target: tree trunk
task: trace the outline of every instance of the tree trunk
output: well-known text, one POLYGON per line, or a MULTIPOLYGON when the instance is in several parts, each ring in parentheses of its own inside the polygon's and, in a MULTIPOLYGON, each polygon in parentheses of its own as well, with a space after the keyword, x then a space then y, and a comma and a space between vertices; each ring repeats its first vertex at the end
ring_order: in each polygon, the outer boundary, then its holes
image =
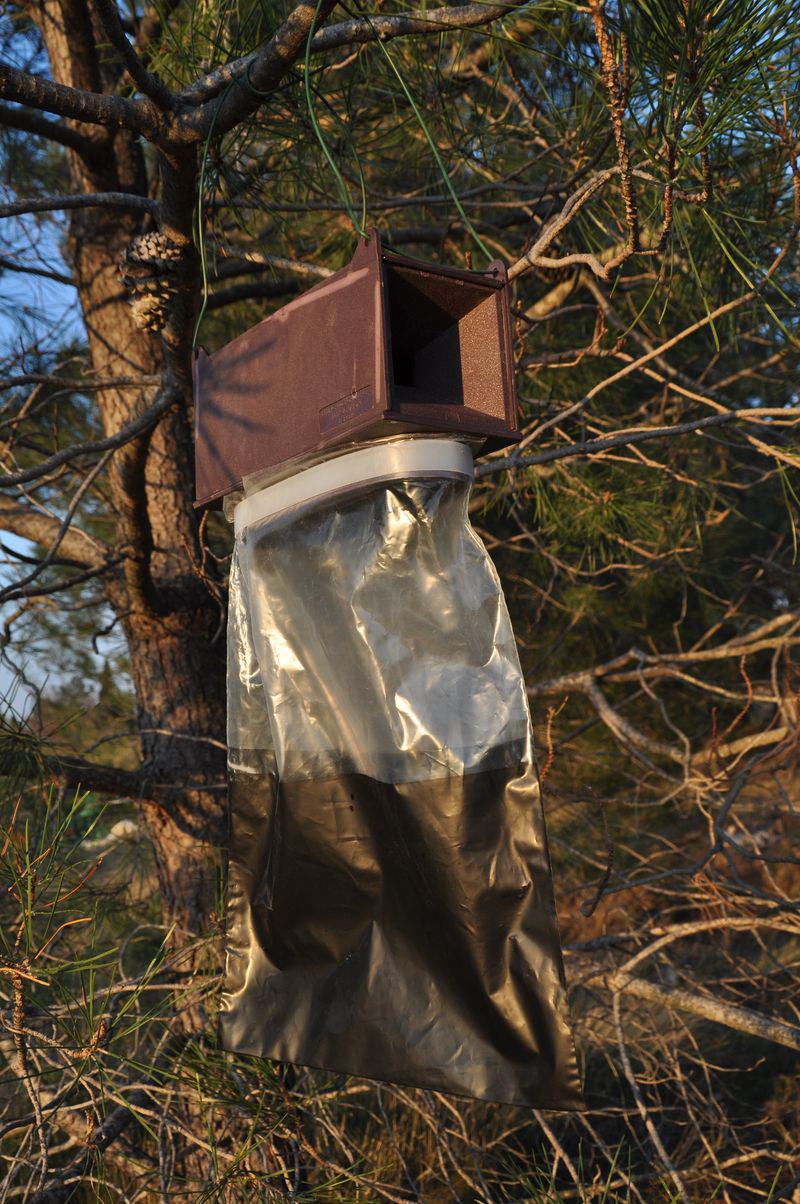
MULTIPOLYGON (((127 553, 123 568, 106 582, 106 592, 127 637, 138 710, 143 767, 152 781, 194 786, 180 803, 143 801, 142 812, 154 844, 165 922, 174 926, 177 943, 204 930, 211 910, 215 880, 211 850, 222 842, 224 830, 224 644, 222 607, 194 566, 200 562, 197 520, 192 506, 193 478, 189 416, 191 388, 186 347, 172 369, 183 395, 181 405, 166 414, 152 434, 120 448, 112 460, 109 475, 111 509, 117 523, 117 550, 127 553)), ((166 368, 163 340, 136 327, 118 272, 122 253, 142 228, 141 214, 96 208, 72 212, 68 246, 86 329, 91 369, 97 378, 158 377, 166 368)), ((45 0, 36 11, 55 81, 99 92, 115 83, 95 56, 94 16, 83 0, 45 0)), ((120 191, 148 195, 147 167, 138 138, 123 129, 112 135, 82 126, 98 147, 96 155, 85 157, 69 151, 74 192, 120 191)), ((113 433, 154 400, 155 386, 103 388, 96 395, 104 433, 113 433)), ((192 212, 193 160, 184 158, 176 191, 186 210, 178 224, 185 239, 192 212)), ((161 191, 172 164, 161 162, 161 191)))

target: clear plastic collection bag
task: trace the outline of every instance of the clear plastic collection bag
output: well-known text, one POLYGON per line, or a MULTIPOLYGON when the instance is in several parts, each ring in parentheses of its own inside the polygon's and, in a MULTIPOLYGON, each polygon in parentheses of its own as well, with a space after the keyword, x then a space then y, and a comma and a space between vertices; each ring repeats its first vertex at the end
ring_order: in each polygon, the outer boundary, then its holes
POLYGON ((370 479, 348 479, 347 456, 339 459, 337 482, 320 493, 295 476, 290 490, 273 485, 239 504, 230 587, 228 714, 231 826, 227 920, 228 958, 221 1026, 225 1047, 274 1059, 484 1099, 549 1108, 581 1107, 580 1084, 566 1013, 564 981, 543 815, 532 755, 530 717, 515 643, 497 573, 467 517, 472 455, 453 440, 406 440, 370 450, 370 479))

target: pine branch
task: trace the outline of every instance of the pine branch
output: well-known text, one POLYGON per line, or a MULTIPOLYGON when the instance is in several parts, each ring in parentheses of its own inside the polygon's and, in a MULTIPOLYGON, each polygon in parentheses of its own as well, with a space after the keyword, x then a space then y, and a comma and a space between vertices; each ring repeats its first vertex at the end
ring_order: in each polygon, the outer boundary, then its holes
MULTIPOLYGON (((47 585, 23 586, 7 590, 4 595, 4 602, 20 599, 34 599, 44 597, 51 597, 57 594, 65 593, 92 580, 96 580, 118 565, 124 560, 123 556, 110 557, 102 567, 88 569, 47 585)), ((85 605, 92 605, 91 601, 85 605)))
POLYGON ((216 92, 224 86, 225 90, 219 101, 210 100, 203 104, 194 119, 190 119, 189 123, 199 136, 205 136, 213 130, 215 136, 221 136, 258 109, 265 97, 277 86, 304 51, 309 34, 315 22, 323 23, 338 0, 320 0, 319 10, 306 3, 298 4, 264 47, 233 65, 216 92))
POLYGON ((704 648, 664 654, 648 653, 634 647, 612 660, 589 669, 584 669, 542 682, 528 688, 528 696, 533 697, 549 694, 569 693, 573 689, 581 690, 587 679, 603 680, 617 684, 653 678, 674 666, 707 663, 750 655, 765 650, 773 650, 790 642, 797 643, 792 631, 800 619, 795 613, 787 613, 778 616, 747 633, 711 648, 704 648), (780 631, 787 626, 793 627, 789 633, 780 631), (625 667, 632 664, 637 668, 630 670, 625 667))
POLYGON ((73 1163, 56 1173, 45 1186, 31 1198, 30 1204, 64 1204, 73 1198, 82 1180, 91 1172, 97 1157, 110 1145, 136 1120, 134 1109, 145 1105, 150 1101, 146 1090, 141 1089, 131 1093, 128 1106, 120 1106, 114 1109, 105 1120, 88 1134, 84 1151, 73 1163))
POLYGON ((60 144, 75 151, 86 159, 97 155, 99 148, 93 140, 72 127, 61 122, 48 119, 41 114, 22 107, 16 107, 0 103, 0 125, 35 135, 60 144))
POLYGON ((195 782, 183 780, 180 784, 158 780, 144 769, 128 770, 84 760, 78 757, 44 757, 40 764, 48 777, 67 789, 89 791, 121 797, 158 806, 169 806, 171 819, 185 834, 201 839, 201 826, 198 822, 197 796, 201 794, 206 797, 226 793, 227 787, 224 782, 195 782))
POLYGON ((435 34, 440 32, 474 28, 489 24, 526 5, 522 3, 496 4, 467 4, 389 16, 377 15, 368 19, 356 18, 330 26, 318 32, 313 38, 311 49, 314 54, 345 46, 364 44, 378 40, 385 42, 401 36, 435 34))
MULTIPOLYGON (((500 5, 468 4, 390 16, 377 15, 369 19, 353 18, 318 31, 312 39, 311 52, 317 54, 344 46, 369 43, 378 40, 385 42, 401 36, 416 35, 434 35, 443 31, 472 28, 491 23, 522 5, 518 3, 500 5)), ((214 98, 225 88, 248 73, 263 52, 259 50, 226 64, 203 76, 181 91, 179 95, 181 102, 192 105, 200 105, 214 98)))
POLYGON ((140 92, 150 99, 162 109, 172 109, 174 99, 170 91, 160 79, 145 67, 125 34, 116 5, 115 0, 95 0, 102 24, 112 44, 120 55, 128 73, 140 92))
POLYGON ((296 279, 284 280, 245 282, 218 289, 210 293, 207 299, 206 308, 207 312, 218 310, 224 307, 244 300, 267 299, 275 299, 296 293, 300 285, 300 281, 296 279))
POLYGON ((99 440, 70 445, 33 466, 0 476, 0 487, 23 484, 39 478, 64 464, 87 455, 102 453, 120 447, 153 427, 166 412, 181 401, 181 395, 176 385, 169 380, 161 391, 161 395, 148 409, 114 434, 99 440))
MULTIPOLYGON (((50 546, 58 533, 61 521, 57 516, 44 513, 15 499, 0 494, 0 520, 4 530, 42 546, 50 546)), ((112 550, 94 537, 76 527, 71 527, 61 540, 58 562, 72 564, 96 572, 107 566, 112 550)))
POLYGON ((146 197, 132 193, 104 192, 27 199, 0 205, 0 218, 45 212, 62 211, 98 207, 106 207, 119 208, 156 214, 159 209, 158 203, 146 197))
MULTIPOLYGON (((61 273, 38 267, 24 265, 0 255, 0 270, 8 271, 48 279, 67 286, 76 287, 73 278, 61 273)), ((0 389, 4 383, 0 381, 0 389)), ((47 383, 51 378, 47 377, 47 383)))
MULTIPOLYGON (((475 478, 493 475, 498 472, 524 468, 573 457, 595 454, 612 449, 679 435, 728 424, 742 418, 743 411, 728 411, 667 427, 657 427, 629 432, 607 437, 581 441, 575 443, 548 449, 530 455, 515 457, 513 454, 475 466, 475 478)), ((750 410, 746 413, 751 417, 754 411, 750 410)))
POLYGON ((218 280, 229 279, 238 275, 253 274, 271 270, 285 271, 306 279, 315 281, 328 278, 333 274, 332 270, 324 266, 301 260, 297 260, 275 255, 265 255, 259 252, 226 249, 223 253, 227 256, 217 263, 214 279, 218 280))
POLYGON ((161 129, 161 115, 150 99, 130 99, 112 95, 105 95, 74 88, 34 75, 0 62, 0 98, 65 117, 111 129, 128 129, 154 142, 161 129))

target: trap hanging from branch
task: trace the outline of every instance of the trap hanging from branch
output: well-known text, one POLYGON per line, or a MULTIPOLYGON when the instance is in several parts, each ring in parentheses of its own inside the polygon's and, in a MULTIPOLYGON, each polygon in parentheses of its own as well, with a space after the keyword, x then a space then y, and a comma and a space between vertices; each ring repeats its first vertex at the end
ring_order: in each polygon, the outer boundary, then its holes
POLYGON ((208 496, 236 488, 226 505, 233 519, 227 686, 231 817, 227 903, 227 968, 220 1029, 226 1048, 267 1058, 507 1103, 572 1109, 582 1104, 567 1016, 564 979, 526 692, 499 579, 467 516, 474 453, 515 438, 513 380, 506 359, 507 307, 503 274, 489 285, 478 275, 411 266, 393 298, 391 274, 398 260, 370 246, 377 270, 366 271, 373 300, 354 339, 349 354, 326 334, 337 322, 326 310, 344 302, 347 283, 327 294, 321 286, 313 322, 320 337, 304 366, 320 387, 276 463, 265 461, 259 431, 277 427, 290 410, 292 315, 282 311, 204 362, 197 388, 200 489, 208 496), (352 409, 341 437, 320 421, 341 383, 335 372, 359 370, 351 349, 361 339, 366 361, 384 375, 371 383, 358 374, 355 395, 366 390, 384 412, 352 409), (229 399, 247 435, 222 440, 216 461, 211 430, 222 429, 229 399), (277 380, 288 397, 287 409, 269 404, 277 380), (429 407, 427 421, 413 421, 403 406, 429 407), (242 360, 256 365, 250 397, 242 360), (479 337, 468 317, 483 305, 479 337), (457 303, 447 302, 446 289, 457 278, 457 303))

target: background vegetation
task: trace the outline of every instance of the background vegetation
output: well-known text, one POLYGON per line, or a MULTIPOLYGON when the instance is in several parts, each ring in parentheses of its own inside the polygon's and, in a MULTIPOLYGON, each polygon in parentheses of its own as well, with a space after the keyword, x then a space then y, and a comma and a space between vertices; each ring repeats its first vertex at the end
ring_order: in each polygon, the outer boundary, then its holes
POLYGON ((798 561, 797 233, 800 220, 800 8, 796 0, 537 0, 428 9, 266 0, 23 0, 0 18, 2 358, 0 428, 3 576, 0 883, 0 1201, 134 1200, 719 1201, 800 1200, 797 970, 800 953, 797 735, 800 572, 798 561), (373 225, 399 250, 476 269, 500 255, 511 267, 524 441, 480 466, 472 517, 497 563, 509 598, 535 717, 571 998, 590 1110, 570 1118, 476 1104, 238 1059, 217 1049, 214 1022, 221 953, 221 869, 224 862, 224 621, 229 529, 219 514, 198 519, 192 508, 190 356, 194 341, 214 348, 350 258, 357 236, 373 225))

